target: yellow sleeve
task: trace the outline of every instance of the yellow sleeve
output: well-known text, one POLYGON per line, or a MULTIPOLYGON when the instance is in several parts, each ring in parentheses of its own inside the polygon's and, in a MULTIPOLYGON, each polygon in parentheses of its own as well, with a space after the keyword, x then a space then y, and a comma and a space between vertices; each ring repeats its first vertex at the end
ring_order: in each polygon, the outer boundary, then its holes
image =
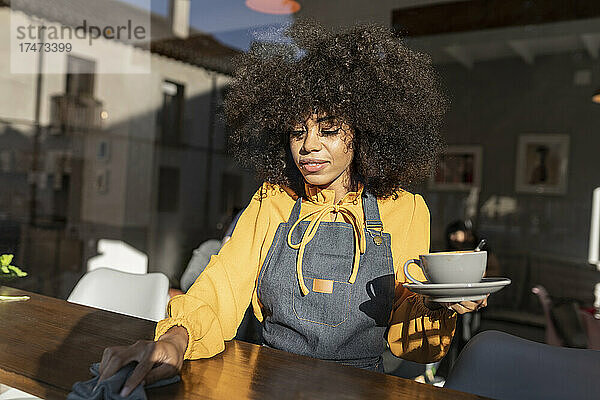
POLYGON ((182 326, 187 330, 189 339, 184 359, 209 358, 224 350, 224 341, 233 339, 251 299, 259 266, 260 252, 264 242, 269 220, 269 214, 265 206, 266 200, 262 199, 260 194, 263 189, 259 188, 249 204, 240 217, 232 236, 225 244, 217 255, 212 256, 208 265, 186 294, 173 297, 168 304, 168 318, 158 322, 155 333, 155 341, 173 326, 182 326))
MULTIPOLYGON (((436 310, 429 310, 423 302, 423 296, 410 292, 401 285, 407 282, 403 269, 404 263, 408 260, 429 252, 430 236, 430 216, 429 211, 421 195, 415 195, 412 215, 404 241, 395 241, 392 251, 400 251, 399 257, 394 257, 396 276, 396 288, 394 308, 388 334, 388 343, 393 354, 404 359, 421 363, 428 363, 438 361, 446 354, 454 333, 456 322, 456 314, 444 308, 436 310)), ((417 279, 425 280, 422 271, 415 265, 409 272, 417 279)))

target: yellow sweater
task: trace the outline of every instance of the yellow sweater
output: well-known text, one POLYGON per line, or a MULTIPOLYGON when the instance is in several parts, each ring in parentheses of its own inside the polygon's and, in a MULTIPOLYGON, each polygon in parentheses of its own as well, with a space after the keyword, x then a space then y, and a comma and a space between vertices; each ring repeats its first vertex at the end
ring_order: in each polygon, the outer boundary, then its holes
MULTIPOLYGON (((259 321, 263 319, 260 300, 257 296, 256 281, 279 224, 287 220, 297 198, 296 194, 288 188, 265 183, 257 191, 238 221, 232 236, 216 256, 212 256, 207 267, 186 294, 173 297, 168 306, 168 318, 158 322, 155 334, 155 340, 175 325, 185 327, 189 336, 189 343, 184 358, 189 359, 208 358, 224 350, 224 342, 234 337, 248 305, 252 303, 254 312, 259 321)), ((428 209, 422 197, 405 191, 397 191, 398 197, 377 200, 384 231, 390 234, 396 282, 395 302, 388 335, 388 343, 393 354, 408 360, 424 363, 437 361, 444 356, 450 344, 455 327, 456 319, 455 314, 443 308, 431 312, 424 304, 422 296, 410 292, 401 285, 406 282, 403 270, 404 261, 428 253, 430 216, 428 209)), ((334 190, 324 190, 306 185, 307 201, 303 201, 300 218, 334 203, 335 195, 334 190)), ((352 222, 345 213, 338 213, 338 222, 341 218, 364 230, 364 218, 360 196, 362 192, 362 187, 356 192, 350 192, 338 203, 351 210, 358 220, 352 222)), ((411 274, 421 280, 425 279, 420 269, 412 264, 411 274)))

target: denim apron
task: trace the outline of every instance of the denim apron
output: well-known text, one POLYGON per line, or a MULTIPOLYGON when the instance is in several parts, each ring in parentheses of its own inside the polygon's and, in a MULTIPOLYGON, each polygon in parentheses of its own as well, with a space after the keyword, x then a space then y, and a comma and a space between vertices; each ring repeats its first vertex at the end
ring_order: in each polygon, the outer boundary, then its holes
MULTIPOLYGON (((394 273, 389 232, 384 234, 376 199, 373 195, 363 192, 362 202, 365 219, 366 249, 360 256, 359 268, 354 283, 347 282, 352 270, 355 247, 353 226, 346 222, 321 221, 315 235, 306 246, 302 262, 303 280, 307 287, 312 289, 304 296, 299 286, 296 267, 298 251, 288 245, 287 238, 289 231, 299 218, 301 206, 301 197, 296 201, 287 222, 280 223, 259 275, 257 293, 263 308, 263 338, 267 346, 294 353, 337 362, 361 368, 383 372, 382 355, 387 346, 386 335, 394 300, 394 273), (325 290, 317 288, 324 282, 325 290)), ((300 243, 310 221, 300 221, 292 233, 293 243, 300 243)))

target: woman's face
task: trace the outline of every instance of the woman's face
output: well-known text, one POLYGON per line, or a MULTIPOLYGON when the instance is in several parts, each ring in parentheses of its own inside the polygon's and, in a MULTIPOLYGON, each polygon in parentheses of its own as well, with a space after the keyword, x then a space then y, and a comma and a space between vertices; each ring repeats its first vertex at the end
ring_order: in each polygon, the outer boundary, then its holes
POLYGON ((333 116, 313 113, 305 122, 295 125, 290 135, 290 148, 295 164, 308 184, 329 188, 340 185, 345 188, 349 185, 350 167, 353 157, 352 143, 353 133, 350 127, 333 116))

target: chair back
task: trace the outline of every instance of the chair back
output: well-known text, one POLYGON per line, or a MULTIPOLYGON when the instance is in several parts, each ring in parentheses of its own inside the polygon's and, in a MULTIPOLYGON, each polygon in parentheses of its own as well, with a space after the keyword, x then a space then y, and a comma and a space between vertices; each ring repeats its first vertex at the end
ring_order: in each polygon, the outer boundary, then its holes
POLYGON ((148 272, 148 256, 134 247, 125 242, 120 240, 100 239, 97 243, 97 255, 90 258, 87 263, 87 272, 100 268, 109 268, 131 273, 144 274, 148 272))
POLYGON ((67 300, 71 302, 150 320, 157 321, 165 318, 168 299, 169 280, 163 273, 134 274, 106 268, 99 268, 85 274, 76 285, 67 300))
POLYGON ((540 285, 535 285, 531 290, 538 298, 544 312, 544 316, 546 324, 545 331, 545 340, 546 344, 558 346, 563 346, 563 341, 560 337, 557 331, 551 316, 551 310, 553 305, 549 294, 545 288, 540 285))
POLYGON ((544 315, 546 322, 546 343, 551 345, 584 348, 600 350, 600 320, 596 319, 593 315, 586 310, 581 309, 572 302, 555 307, 546 289, 542 285, 537 285, 531 289, 533 293, 537 295, 544 311, 544 315), (565 311, 568 311, 566 318, 560 318, 565 311))
POLYGON ((466 345, 449 375, 444 387, 500 400, 505 399, 547 400, 552 399, 598 399, 600 395, 600 351, 552 346, 527 340, 498 331, 486 331, 477 335, 466 345))

